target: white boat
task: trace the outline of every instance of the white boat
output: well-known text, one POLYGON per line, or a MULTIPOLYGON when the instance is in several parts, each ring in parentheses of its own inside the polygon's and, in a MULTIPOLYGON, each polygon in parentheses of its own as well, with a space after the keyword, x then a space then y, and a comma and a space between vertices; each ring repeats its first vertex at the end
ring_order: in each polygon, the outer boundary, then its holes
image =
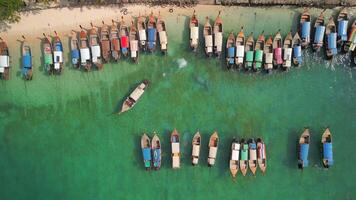
POLYGON ((235 179, 237 172, 238 174, 239 166, 239 162, 240 148, 240 144, 238 140, 234 138, 231 145, 231 156, 229 166, 230 164, 230 170, 232 177, 234 177, 235 179))
POLYGON ((201 136, 199 132, 199 130, 194 136, 192 142, 192 165, 197 165, 199 160, 200 151, 201 141, 201 136))
POLYGON ((147 80, 144 80, 143 82, 139 84, 136 88, 125 101, 122 106, 122 108, 120 112, 117 114, 120 114, 129 110, 136 104, 139 99, 143 94, 149 83, 147 80))
POLYGON ((216 160, 216 158, 218 147, 219 140, 218 135, 219 134, 215 131, 211 136, 209 142, 209 149, 208 162, 208 166, 210 167, 214 165, 216 160))
POLYGON ((173 169, 177 169, 180 168, 180 139, 179 134, 176 129, 174 129, 171 135, 171 143, 172 161, 172 167, 173 169))

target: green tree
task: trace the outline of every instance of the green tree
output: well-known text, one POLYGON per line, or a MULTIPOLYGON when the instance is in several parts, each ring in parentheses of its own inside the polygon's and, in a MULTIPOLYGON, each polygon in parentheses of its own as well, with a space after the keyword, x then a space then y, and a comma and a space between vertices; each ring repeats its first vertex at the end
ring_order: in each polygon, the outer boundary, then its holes
POLYGON ((15 22, 20 20, 20 18, 19 13, 20 9, 24 7, 24 4, 22 0, 0 0, 0 21, 11 22, 15 22))

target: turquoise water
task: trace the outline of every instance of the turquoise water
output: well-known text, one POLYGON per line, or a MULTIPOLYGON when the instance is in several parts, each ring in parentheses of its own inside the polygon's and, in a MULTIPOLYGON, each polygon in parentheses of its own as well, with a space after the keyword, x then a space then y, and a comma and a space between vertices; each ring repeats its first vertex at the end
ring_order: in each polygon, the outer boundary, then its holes
MULTIPOLYGON (((19 62, 20 43, 11 43, 13 65, 11 81, 0 81, 0 199, 248 199, 266 198, 271 199, 353 199, 355 195, 355 173, 353 169, 356 159, 353 155, 356 127, 354 120, 356 116, 356 75, 347 56, 340 56, 331 64, 310 52, 305 52, 305 64, 299 69, 293 68, 289 73, 277 72, 271 75, 230 72, 223 69, 222 61, 215 59, 206 59, 202 52, 194 54, 188 51, 188 32, 182 28, 187 26, 188 20, 187 15, 174 13, 168 16, 169 56, 153 55, 141 55, 139 64, 135 65, 128 61, 121 61, 117 64, 106 64, 103 71, 83 72, 73 69, 68 62, 62 76, 47 76, 40 66, 41 62, 39 40, 33 40, 35 68, 34 79, 28 82, 21 80, 19 62), (242 137, 261 137, 266 141, 268 161, 267 172, 264 176, 259 172, 255 178, 249 173, 245 178, 239 173, 236 180, 232 180, 229 170, 230 143, 233 136, 242 137), (140 137, 144 131, 152 135, 157 130, 162 142, 163 153, 162 170, 145 172, 140 149, 140 137), (334 139, 335 166, 328 170, 321 169, 319 142, 325 126, 330 126, 334 139), (296 143, 304 127, 311 127, 312 141, 309 158, 311 166, 303 171, 297 170, 296 143), (124 99, 142 79, 150 79, 151 85, 134 109, 120 116, 112 114, 117 111, 124 99), (182 167, 178 170, 171 170, 169 135, 175 127, 181 134, 182 167), (208 168, 206 163, 208 138, 214 130, 218 131, 221 140, 218 153, 216 166, 208 168), (193 168, 190 163, 191 139, 197 130, 201 130, 203 147, 199 166, 193 168), (176 59, 187 60, 187 65, 180 69, 176 59)), ((263 30, 268 33, 273 33, 282 26, 285 35, 290 29, 296 30, 294 22, 301 10, 281 8, 266 9, 256 8, 226 8, 223 12, 226 34, 233 30, 237 32, 244 23, 246 32, 254 31, 256 37, 263 30)), ((206 14, 215 19, 215 13, 198 12, 202 24, 206 14)), ((320 10, 313 10, 315 17, 320 10)), ((68 44, 67 38, 62 39, 68 44)))

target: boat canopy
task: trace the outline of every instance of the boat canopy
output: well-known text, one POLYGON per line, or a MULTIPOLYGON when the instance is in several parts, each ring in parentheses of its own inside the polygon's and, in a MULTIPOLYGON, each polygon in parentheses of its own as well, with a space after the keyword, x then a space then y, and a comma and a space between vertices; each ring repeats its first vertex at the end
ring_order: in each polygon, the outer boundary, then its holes
POLYGON ((23 67, 26 68, 31 69, 32 67, 32 59, 30 55, 28 54, 27 54, 23 56, 22 59, 23 67))
POLYGON ((131 40, 130 43, 130 48, 131 52, 135 52, 138 51, 138 41, 136 40, 131 40))
POLYGON ((160 166, 161 158, 161 149, 154 149, 153 152, 153 161, 154 161, 153 163, 154 167, 158 167, 160 166))
POLYGON ((81 50, 80 48, 81 62, 82 63, 86 63, 87 60, 90 60, 90 53, 89 48, 82 48, 81 50))
POLYGON ((348 20, 342 20, 338 22, 338 31, 337 33, 338 35, 341 39, 341 41, 346 41, 347 39, 347 32, 348 24, 348 20))
POLYGON ((140 30, 139 31, 139 39, 144 41, 147 40, 146 34, 146 30, 144 29, 140 30))
POLYGON ((136 101, 139 99, 144 92, 144 90, 140 88, 137 88, 131 93, 130 98, 131 98, 136 101))
POLYGON ((213 45, 212 35, 208 35, 206 36, 205 37, 205 46, 208 47, 212 47, 213 45))
POLYGON ((309 144, 301 144, 300 149, 300 158, 303 162, 303 164, 304 166, 308 166, 308 158, 309 144))
POLYGON ((214 158, 215 160, 217 152, 218 148, 216 147, 210 147, 209 150, 209 158, 214 158))
POLYGON ((237 45, 236 48, 236 56, 238 57, 242 57, 243 59, 244 55, 244 46, 242 45, 237 45))
POLYGON ((293 54, 295 58, 297 58, 301 57, 301 46, 295 46, 293 49, 293 54))
POLYGON ((128 36, 122 36, 120 39, 121 47, 124 48, 128 48, 128 36))
POLYGON ((97 59, 100 58, 101 54, 100 46, 98 45, 94 45, 96 46, 91 46, 92 60, 93 62, 97 62, 97 59))
POLYGON ((156 33, 156 29, 154 28, 148 28, 147 33, 148 31, 148 41, 151 42, 155 42, 156 33))
POLYGON ((235 47, 229 47, 228 50, 228 57, 230 58, 234 58, 235 54, 235 47))
POLYGON ((292 54, 292 48, 288 48, 284 49, 284 55, 283 53, 284 59, 284 60, 289 61, 291 60, 292 54))
POLYGON ((260 149, 259 147, 258 152, 260 159, 265 159, 265 154, 264 150, 265 146, 262 142, 260 149))
POLYGON ((78 59, 80 56, 78 49, 73 49, 71 52, 71 54, 72 60, 73 58, 78 59))
POLYGON ((332 54, 335 55, 337 54, 336 38, 337 39, 336 33, 330 33, 328 36, 328 49, 331 50, 332 54))
POLYGON ((63 51, 63 47, 61 42, 56 42, 54 47, 54 51, 63 51))
POLYGON ((266 53, 265 61, 268 65, 269 64, 273 62, 273 53, 266 53))
POLYGON ((239 159, 239 150, 232 150, 231 160, 238 161, 239 159))
POLYGON ((215 33, 214 36, 214 43, 217 48, 217 51, 221 51, 222 45, 223 36, 221 32, 217 32, 219 33, 215 33))
POLYGON ((324 143, 323 146, 323 159, 324 159, 328 160, 328 164, 331 165, 333 164, 333 156, 332 147, 332 143, 324 143))
POLYGON ((241 153, 241 159, 239 160, 245 160, 243 161, 248 160, 248 154, 247 150, 242 150, 241 153))
POLYGON ((63 61, 63 52, 61 51, 54 51, 54 62, 57 63, 62 63, 63 61))
POLYGON ((246 61, 249 62, 253 62, 253 60, 254 52, 252 51, 247 51, 246 54, 246 61))
POLYGON ((256 50, 255 53, 255 61, 260 62, 262 62, 263 58, 263 51, 261 50, 256 50))
POLYGON ((275 48, 274 51, 274 59, 276 60, 277 64, 281 64, 283 63, 282 56, 282 48, 275 48))
POLYGON ((254 149, 250 151, 250 158, 248 159, 253 160, 257 160, 257 154, 256 149, 254 149))
POLYGON ((310 33, 311 23, 309 22, 304 22, 302 25, 302 34, 301 34, 303 39, 308 38, 310 37, 310 33))
POLYGON ((0 68, 3 68, 11 66, 10 65, 10 61, 9 56, 5 55, 0 55, 0 68))
POLYGON ((173 156, 172 159, 172 167, 175 168, 179 168, 180 166, 180 158, 177 156, 173 156))
POLYGON ((167 36, 166 31, 161 31, 160 33, 159 31, 159 35, 160 43, 163 44, 167 44, 167 36))
POLYGON ((143 155, 143 159, 146 160, 151 160, 151 149, 149 148, 144 148, 143 150, 142 148, 143 155))
POLYGON ((194 27, 196 26, 190 28, 190 37, 192 40, 193 41, 197 42, 199 37, 199 27, 194 27))
POLYGON ((325 30, 325 26, 318 26, 316 29, 314 39, 314 43, 322 43, 323 41, 325 30))
POLYGON ((172 152, 173 154, 178 153, 180 153, 180 143, 172 143, 172 152))
POLYGON ((200 146, 198 145, 193 145, 192 154, 192 156, 194 156, 198 157, 200 153, 200 146))

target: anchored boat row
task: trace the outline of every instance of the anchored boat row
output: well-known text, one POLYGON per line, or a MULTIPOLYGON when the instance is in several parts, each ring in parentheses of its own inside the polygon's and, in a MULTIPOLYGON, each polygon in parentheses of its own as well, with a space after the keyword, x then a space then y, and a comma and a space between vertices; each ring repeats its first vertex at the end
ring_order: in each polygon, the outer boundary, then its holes
MULTIPOLYGON (((264 174, 267 165, 266 158, 266 149, 265 144, 261 138, 247 140, 243 139, 239 140, 234 138, 231 145, 231 155, 229 163, 231 175, 235 178, 239 170, 245 176, 249 168, 254 176, 258 167, 259 167, 264 174)), ((150 169, 152 165, 155 170, 159 169, 161 165, 161 144, 157 134, 156 133, 152 139, 152 143, 151 144, 150 139, 145 133, 141 139, 141 145, 143 156, 144 165, 146 169, 150 169)), ((174 169, 180 168, 180 136, 176 128, 171 134, 171 140, 170 138, 171 145, 172 167, 174 169)), ((209 167, 213 166, 215 165, 219 142, 218 132, 214 132, 210 137, 208 145, 209 151, 207 161, 209 167)), ((192 140, 192 152, 191 157, 192 165, 198 165, 200 156, 201 142, 201 134, 197 131, 192 140)))

